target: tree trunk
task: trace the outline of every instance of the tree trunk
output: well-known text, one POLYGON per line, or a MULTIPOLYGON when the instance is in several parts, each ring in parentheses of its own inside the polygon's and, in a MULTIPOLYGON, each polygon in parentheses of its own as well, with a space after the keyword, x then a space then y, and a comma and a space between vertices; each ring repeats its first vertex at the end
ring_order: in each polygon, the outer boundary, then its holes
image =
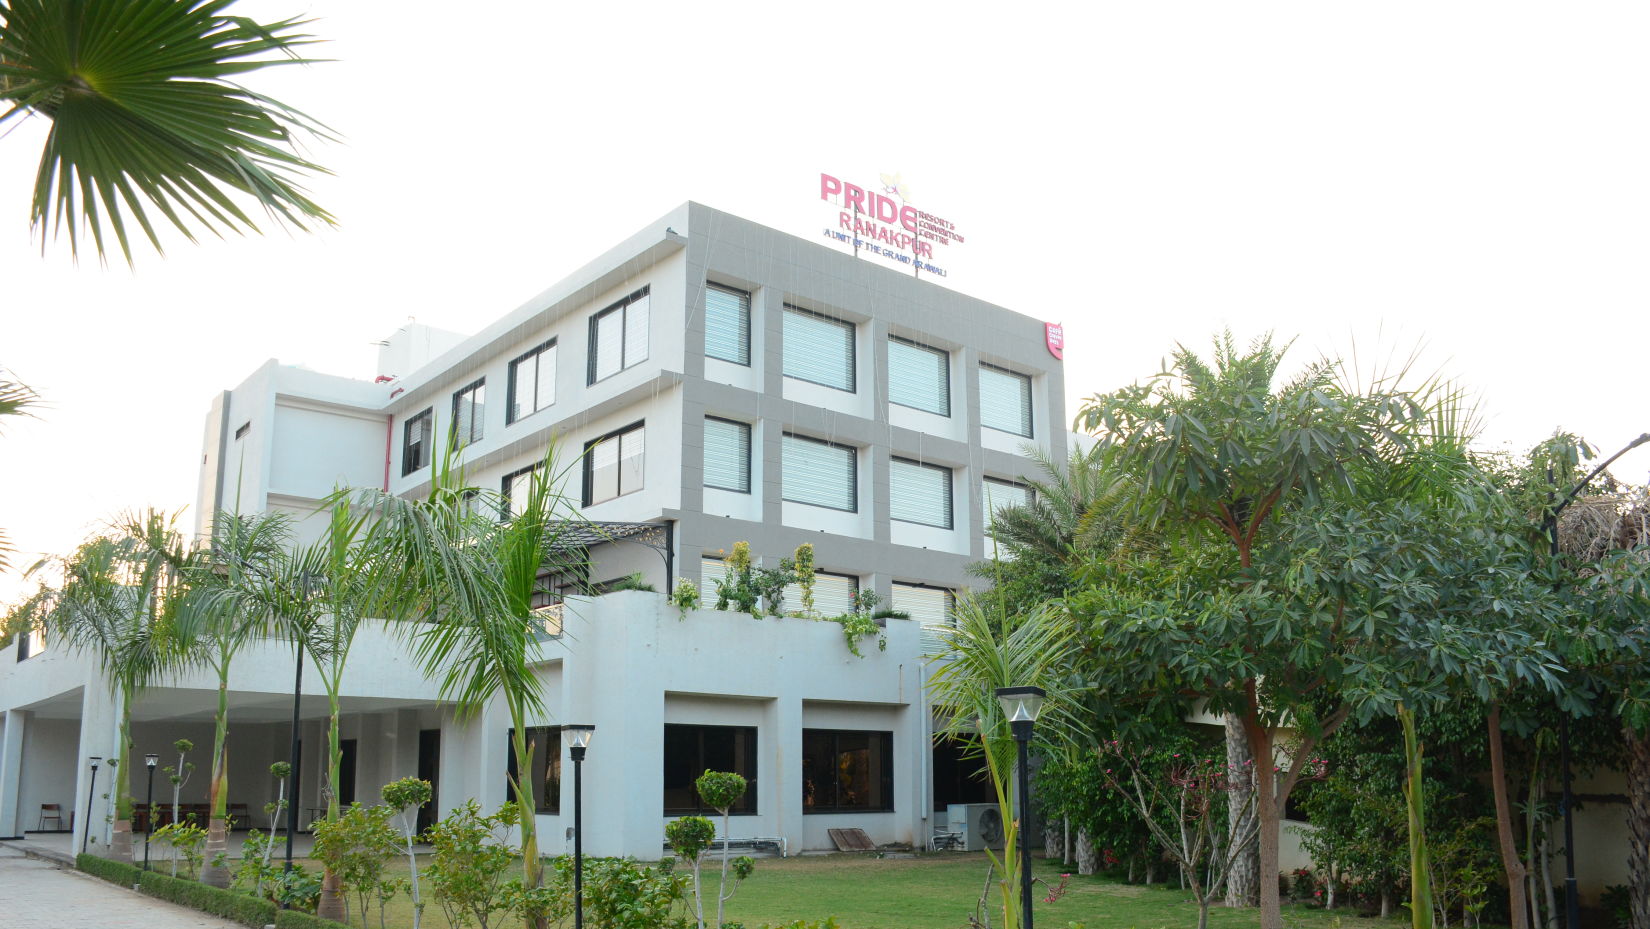
POLYGON ((1063 846, 1063 839, 1060 821, 1057 817, 1051 817, 1044 823, 1044 839, 1043 856, 1045 860, 1054 859, 1059 860, 1063 846))
POLYGON ((1546 926, 1550 929, 1557 929, 1559 921, 1555 889, 1552 873, 1551 825, 1550 820, 1545 829, 1541 842, 1543 888, 1546 904, 1546 926))
POLYGON ((347 921, 347 914, 345 898, 341 888, 341 881, 338 875, 329 868, 324 871, 319 899, 317 905, 316 917, 342 922, 347 921))
POLYGON ((1502 708, 1500 702, 1491 702, 1487 717, 1491 778, 1495 809, 1498 846, 1509 894, 1510 929, 1528 929, 1528 902, 1525 895, 1526 869, 1517 852, 1507 785, 1501 726, 1502 708))
POLYGON ((1417 739, 1413 714, 1400 703, 1397 716, 1403 729, 1406 769, 1403 787, 1406 800, 1409 850, 1411 867, 1411 920, 1413 929, 1432 929, 1434 915, 1429 853, 1424 832, 1424 788, 1422 776, 1422 748, 1417 739))
MULTIPOLYGON (((326 796, 326 818, 328 822, 335 822, 340 816, 339 795, 341 758, 340 725, 340 704, 337 695, 337 683, 335 679, 328 683, 329 710, 327 782, 325 786, 326 796)), ((316 913, 317 917, 343 922, 347 916, 346 904, 341 894, 341 879, 329 868, 324 871, 316 913)))
POLYGON ((1638 732, 1628 729, 1623 733, 1627 756, 1627 790, 1629 798, 1628 822, 1629 830, 1628 877, 1630 907, 1629 929, 1650 929, 1650 732, 1638 732))
POLYGON ((1282 929, 1281 902, 1278 883, 1279 867, 1279 837, 1282 798, 1277 798, 1272 733, 1259 723, 1258 712, 1251 695, 1251 704, 1243 722, 1254 762, 1256 799, 1254 806, 1257 812, 1259 864, 1258 898, 1261 929, 1282 929))
MULTIPOLYGON (((1225 904, 1229 907, 1252 907, 1258 904, 1259 877, 1261 872, 1258 843, 1252 843, 1234 860, 1226 880, 1225 904)), ((1252 790, 1235 790, 1230 793, 1228 805, 1228 833, 1235 840, 1251 833, 1255 827, 1256 804, 1251 802, 1252 790)), ((1229 714, 1225 718, 1226 749, 1227 761, 1232 771, 1244 771, 1253 767, 1253 758, 1241 719, 1229 714)))
POLYGON ((1062 862, 1069 864, 1074 861, 1074 851, 1075 835, 1071 827, 1070 815, 1064 817, 1063 842, 1063 851, 1062 862))
POLYGON ((227 864, 214 864, 227 856, 227 789, 228 783, 227 742, 228 684, 226 675, 220 675, 217 713, 215 721, 214 746, 209 795, 209 816, 204 865, 200 880, 213 887, 226 888, 230 886, 231 876, 227 864))
POLYGON ((110 847, 111 856, 114 860, 133 864, 132 823, 130 818, 118 818, 114 821, 110 847))
POLYGON ((1091 837, 1086 829, 1078 828, 1076 843, 1076 856, 1079 875, 1091 875, 1097 872, 1098 852, 1091 837))

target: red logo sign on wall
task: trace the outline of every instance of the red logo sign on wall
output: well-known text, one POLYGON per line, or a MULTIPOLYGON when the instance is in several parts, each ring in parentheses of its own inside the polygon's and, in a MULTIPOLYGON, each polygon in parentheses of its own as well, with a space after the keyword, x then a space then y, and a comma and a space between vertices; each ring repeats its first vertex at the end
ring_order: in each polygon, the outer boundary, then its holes
POLYGON ((1064 344, 1063 325, 1055 323, 1045 323, 1046 344, 1051 355, 1057 359, 1063 360, 1063 350, 1064 344))

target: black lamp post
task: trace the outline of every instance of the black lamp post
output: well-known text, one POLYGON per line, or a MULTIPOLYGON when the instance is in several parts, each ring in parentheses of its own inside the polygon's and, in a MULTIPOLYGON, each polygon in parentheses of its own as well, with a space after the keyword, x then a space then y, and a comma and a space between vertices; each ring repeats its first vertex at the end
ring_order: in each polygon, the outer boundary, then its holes
POLYGON ((153 778, 159 755, 151 753, 145 755, 145 764, 148 770, 148 782, 145 818, 144 869, 147 872, 150 868, 150 837, 154 831, 153 792, 153 778))
POLYGON ((295 642, 295 676, 289 750, 289 759, 291 787, 287 813, 284 872, 290 872, 293 867, 294 837, 298 822, 299 791, 301 780, 299 761, 300 741, 300 711, 303 659, 304 651, 301 643, 295 642))
POLYGON ((91 777, 88 792, 86 808, 83 825, 83 833, 82 854, 86 853, 89 840, 90 830, 92 826, 92 806, 98 769, 102 760, 101 756, 90 756, 89 761, 91 769, 91 777))
POLYGON ((582 929, 582 764, 595 727, 591 725, 567 725, 562 728, 563 738, 572 759, 574 772, 574 824, 573 828, 574 850, 574 903, 575 929, 582 929))
MULTIPOLYGON (((1579 929, 1580 924, 1572 809, 1573 803, 1570 753, 1571 749, 1569 715, 1565 712, 1560 719, 1560 738, 1562 785, 1561 811, 1563 819, 1566 866, 1565 889, 1566 929, 1579 929)), ((1595 468, 1569 491, 1563 500, 1549 510, 1545 522, 1549 538, 1550 554, 1556 558, 1559 551, 1558 523, 1560 514, 1606 468, 1628 452, 1650 441, 1650 433, 1644 433, 1595 468)), ((1553 470, 1548 467, 1548 480, 1550 485, 1554 484, 1553 470)))
POLYGON ((997 688, 996 694, 1011 728, 1018 752, 1018 827, 1016 831, 1021 862, 1022 929, 1033 929, 1031 856, 1026 834, 1030 827, 1029 784, 1029 747, 1035 723, 1045 696, 1044 689, 1033 686, 997 688))

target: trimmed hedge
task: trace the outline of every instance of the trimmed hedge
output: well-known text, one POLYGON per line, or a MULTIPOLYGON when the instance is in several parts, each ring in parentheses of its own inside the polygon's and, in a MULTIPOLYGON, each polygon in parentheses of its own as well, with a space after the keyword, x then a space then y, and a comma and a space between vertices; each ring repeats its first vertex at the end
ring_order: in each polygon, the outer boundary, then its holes
POLYGON ((275 921, 278 912, 275 905, 265 900, 246 894, 210 886, 194 880, 175 878, 154 871, 140 872, 139 891, 145 894, 238 922, 255 929, 259 929, 275 921))
POLYGON ((118 885, 130 888, 137 884, 142 871, 137 866, 85 853, 77 855, 76 862, 77 869, 83 872, 118 885))
POLYGON ((279 929, 348 929, 347 925, 327 919, 322 918, 297 910, 281 910, 277 914, 273 924, 279 929))

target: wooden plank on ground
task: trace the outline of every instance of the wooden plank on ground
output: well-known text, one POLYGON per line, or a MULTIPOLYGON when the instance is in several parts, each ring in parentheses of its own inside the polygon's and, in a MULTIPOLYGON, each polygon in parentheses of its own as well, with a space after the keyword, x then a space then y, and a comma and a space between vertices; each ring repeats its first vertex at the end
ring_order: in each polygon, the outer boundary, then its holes
POLYGON ((844 829, 834 828, 828 830, 828 834, 839 851, 873 851, 876 847, 864 830, 857 828, 844 829))

